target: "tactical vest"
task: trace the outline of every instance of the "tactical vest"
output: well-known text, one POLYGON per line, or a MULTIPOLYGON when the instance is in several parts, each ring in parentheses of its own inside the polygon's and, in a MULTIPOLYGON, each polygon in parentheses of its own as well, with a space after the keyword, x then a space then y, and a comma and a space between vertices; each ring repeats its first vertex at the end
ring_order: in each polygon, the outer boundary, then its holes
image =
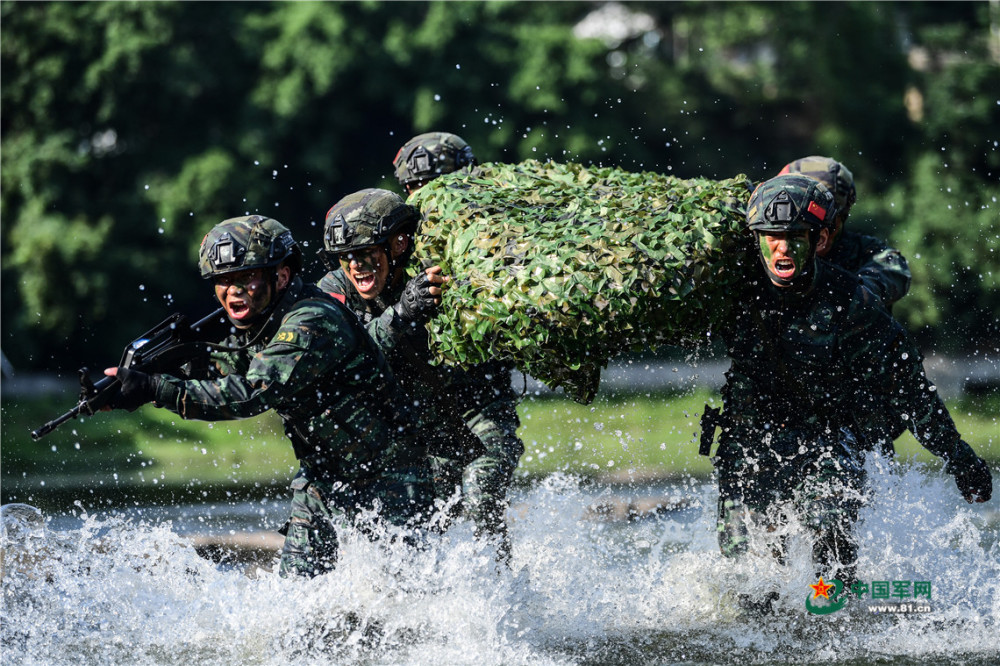
POLYGON ((274 338, 283 322, 294 313, 309 309, 318 323, 311 331, 313 337, 301 354, 318 353, 308 348, 317 344, 322 336, 342 336, 356 343, 347 355, 325 373, 313 378, 290 398, 272 406, 282 419, 286 435, 291 441, 297 458, 312 476, 332 480, 361 480, 376 476, 396 459, 413 453, 412 423, 397 384, 384 356, 350 309, 312 285, 303 285, 297 278, 268 320, 260 329, 252 329, 235 340, 247 345, 240 353, 244 364, 268 345, 275 344, 274 338))
MULTIPOLYGON (((498 392, 510 391, 510 369, 500 363, 482 364, 466 369, 433 363, 426 327, 420 326, 401 336, 385 355, 410 403, 419 404, 413 412, 431 455, 466 461, 478 456, 484 451, 482 443, 469 427, 463 415, 470 410, 476 410, 496 400, 498 392)), ((390 286, 378 299, 362 299, 341 270, 327 274, 318 284, 329 293, 343 295, 347 305, 366 326, 380 317, 386 310, 398 301, 405 285, 390 286)))
POLYGON ((844 389, 849 390, 851 373, 840 358, 838 341, 858 284, 856 276, 818 261, 815 284, 808 294, 800 295, 774 288, 761 277, 751 290, 733 325, 725 336, 732 363, 729 375, 741 377, 748 385, 728 381, 723 392, 728 411, 735 417, 750 415, 778 423, 797 423, 807 418, 826 427, 839 427, 844 419, 842 399, 844 389))

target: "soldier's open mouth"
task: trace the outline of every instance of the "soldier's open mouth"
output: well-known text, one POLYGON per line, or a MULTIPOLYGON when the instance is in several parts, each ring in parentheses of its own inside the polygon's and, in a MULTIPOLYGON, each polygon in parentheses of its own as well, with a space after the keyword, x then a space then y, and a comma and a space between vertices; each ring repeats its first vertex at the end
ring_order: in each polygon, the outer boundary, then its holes
POLYGON ((795 263, 790 259, 777 259, 774 263, 775 274, 783 278, 791 277, 795 272, 795 263))
POLYGON ((227 306, 231 317, 239 319, 249 312, 249 305, 243 301, 228 301, 227 306))
POLYGON ((354 273, 354 280, 359 291, 366 292, 373 288, 375 281, 375 273, 371 272, 364 273, 354 273))

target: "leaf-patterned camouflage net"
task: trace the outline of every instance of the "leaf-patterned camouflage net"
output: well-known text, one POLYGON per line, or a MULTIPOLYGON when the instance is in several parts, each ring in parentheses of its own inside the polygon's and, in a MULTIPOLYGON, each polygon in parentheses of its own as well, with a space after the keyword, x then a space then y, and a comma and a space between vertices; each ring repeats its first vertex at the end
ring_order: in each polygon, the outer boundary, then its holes
POLYGON ((444 293, 442 307, 429 326, 432 347, 441 361, 462 365, 495 359, 511 361, 524 372, 586 404, 595 397, 601 371, 611 357, 630 349, 703 340, 707 329, 723 315, 733 283, 739 279, 745 208, 751 185, 744 175, 727 180, 683 179, 657 174, 529 160, 518 164, 493 163, 439 177, 410 196, 409 202, 419 207, 423 217, 415 255, 441 265, 452 278, 444 293))

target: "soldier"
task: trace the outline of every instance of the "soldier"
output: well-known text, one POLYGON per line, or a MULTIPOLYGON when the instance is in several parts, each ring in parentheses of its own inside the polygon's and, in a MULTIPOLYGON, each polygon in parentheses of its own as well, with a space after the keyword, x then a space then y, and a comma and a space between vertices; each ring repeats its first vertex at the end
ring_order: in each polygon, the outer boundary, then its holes
POLYGON ((446 132, 432 132, 415 136, 407 142, 398 150, 393 162, 396 178, 407 194, 411 194, 438 176, 476 165, 477 161, 469 145, 461 138, 454 134, 446 132))
POLYGON ((318 575, 334 568, 338 547, 336 529, 354 522, 363 510, 378 507, 381 519, 394 525, 409 525, 429 516, 433 501, 430 470, 425 450, 418 447, 410 434, 407 409, 383 354, 350 310, 298 276, 302 263, 301 251, 288 229, 273 219, 257 215, 228 219, 215 226, 202 241, 199 259, 201 277, 213 281, 215 293, 236 331, 212 352, 213 367, 207 377, 185 380, 163 374, 150 375, 125 368, 109 368, 104 373, 122 380, 121 394, 110 406, 130 410, 151 401, 188 419, 217 420, 248 418, 272 408, 280 415, 301 467, 292 483, 292 509, 280 562, 280 574, 318 575))
MULTIPOLYGON (((858 276, 862 282, 891 313, 892 305, 906 294, 911 282, 911 275, 904 257, 880 239, 844 229, 844 224, 856 199, 856 190, 852 172, 841 163, 828 157, 811 156, 796 160, 783 167, 779 174, 801 174, 822 182, 834 196, 837 212, 825 222, 830 238, 817 246, 816 254, 830 263, 858 276)), ((858 425, 866 430, 865 444, 879 449, 890 459, 894 453, 894 442, 906 429, 906 424, 900 418, 894 418, 888 404, 872 399, 864 413, 857 416, 858 425)))
MULTIPOLYGON (((832 195, 822 183, 795 174, 775 177, 757 186, 748 203, 747 223, 754 234, 762 269, 750 266, 745 290, 735 301, 729 325, 721 332, 732 362, 723 391, 722 433, 714 461, 719 483, 718 522, 720 549, 725 556, 737 556, 748 550, 748 523, 773 528, 782 523, 781 512, 794 512, 814 535, 813 557, 817 565, 839 570, 841 580, 853 580, 857 548, 851 529, 864 498, 864 468, 858 437, 864 437, 851 418, 875 395, 893 410, 925 448, 943 459, 965 500, 979 503, 991 498, 992 480, 988 466, 960 436, 944 404, 924 375, 921 356, 907 335, 853 275, 815 257, 817 246, 829 240, 828 218, 837 212, 832 195)), ((772 545, 780 559, 783 544, 772 545)), ((715 431, 711 418, 702 424, 715 431)))
POLYGON ((856 190, 852 172, 840 162, 827 157, 809 156, 794 161, 784 166, 778 175, 801 174, 822 182, 834 196, 837 211, 833 217, 825 221, 829 232, 829 239, 817 246, 816 255, 829 262, 859 276, 866 287, 881 300, 886 309, 891 312, 892 305, 907 294, 911 281, 911 274, 905 259, 898 250, 890 247, 880 239, 843 229, 851 208, 856 200, 856 190))
POLYGON ((524 448, 516 433, 519 423, 509 367, 498 363, 485 363, 466 369, 433 364, 425 325, 440 302, 441 286, 445 281, 438 266, 426 268, 408 281, 404 270, 410 262, 419 214, 398 195, 384 189, 365 189, 342 198, 326 214, 323 255, 330 271, 319 283, 321 289, 343 300, 367 323, 369 331, 383 349, 403 388, 412 401, 428 439, 438 497, 444 501, 460 495, 461 503, 452 504, 452 516, 460 511, 474 522, 477 535, 493 542, 500 560, 509 563, 510 545, 506 526, 507 490, 524 448))

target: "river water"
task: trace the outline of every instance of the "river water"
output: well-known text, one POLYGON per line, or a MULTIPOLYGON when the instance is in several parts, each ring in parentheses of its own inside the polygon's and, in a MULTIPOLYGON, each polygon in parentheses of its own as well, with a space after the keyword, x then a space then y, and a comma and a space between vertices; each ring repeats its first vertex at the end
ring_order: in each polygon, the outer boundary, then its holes
POLYGON ((2 662, 6 664, 424 664, 433 666, 471 664, 1000 664, 1000 523, 996 501, 974 507, 963 503, 951 479, 913 465, 891 472, 875 461, 869 467, 874 494, 857 527, 862 539, 859 579, 913 593, 921 582, 923 596, 890 598, 893 603, 908 601, 928 612, 872 613, 870 600, 852 600, 840 611, 818 616, 805 609, 817 579, 801 532, 791 527, 787 564, 759 555, 735 563, 719 556, 714 530, 716 488, 711 481, 690 479, 647 486, 608 486, 557 475, 515 492, 509 518, 514 546, 512 569, 496 569, 489 550, 476 542, 465 524, 428 539, 423 551, 344 533, 342 558, 335 572, 312 580, 285 580, 264 569, 223 566, 198 556, 186 537, 192 533, 274 529, 284 519, 285 501, 194 507, 128 509, 91 516, 79 509, 34 523, 11 510, 4 515, 3 555, 2 662), (779 595, 770 614, 747 613, 735 602, 737 593, 763 594, 772 590, 779 595), (662 508, 625 521, 613 507, 644 497, 656 497, 662 508))

